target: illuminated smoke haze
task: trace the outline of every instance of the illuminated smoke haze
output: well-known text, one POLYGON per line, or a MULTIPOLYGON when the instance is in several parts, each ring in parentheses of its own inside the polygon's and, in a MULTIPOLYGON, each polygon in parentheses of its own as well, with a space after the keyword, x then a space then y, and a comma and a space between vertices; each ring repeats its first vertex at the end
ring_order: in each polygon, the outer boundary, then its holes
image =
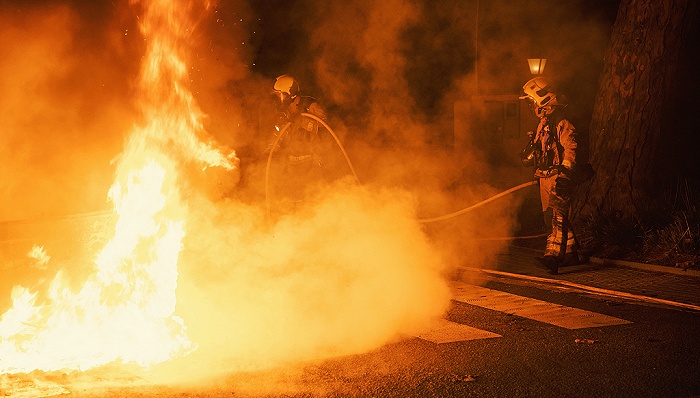
POLYGON ((119 152, 124 132, 131 124, 134 109, 129 101, 130 75, 137 73, 136 64, 127 58, 138 57, 138 53, 129 54, 122 37, 125 28, 108 20, 94 22, 94 26, 87 23, 86 16, 63 4, 53 2, 46 6, 5 6, 0 17, 0 46, 3 60, 0 66, 0 85, 3 94, 0 102, 4 113, 0 127, 3 139, 0 145, 2 187, 0 191, 0 216, 3 220, 31 218, 45 215, 52 216, 104 208, 106 204, 105 190, 110 184, 110 159, 119 152), (94 31, 96 26, 102 26, 105 30, 94 31))
MULTIPOLYGON (((524 60, 533 55, 546 56, 554 78, 561 81, 574 101, 591 104, 609 25, 605 15, 581 12, 583 2, 562 9, 559 2, 481 2, 477 75, 474 68, 476 11, 473 2, 353 1, 342 2, 303 1, 288 5, 221 1, 196 29, 189 62, 192 92, 207 117, 204 127, 220 144, 236 150, 241 158, 242 176, 228 180, 212 171, 198 176, 202 192, 193 191, 178 284, 178 311, 201 348, 190 357, 155 368, 161 375, 203 377, 217 371, 256 370, 317 358, 365 352, 423 328, 449 306, 448 276, 459 265, 490 268, 507 241, 489 241, 482 238, 511 236, 518 228, 516 216, 522 197, 516 194, 449 221, 425 225, 416 220, 461 209, 529 179, 528 171, 490 163, 479 132, 470 133, 455 146, 453 104, 477 94, 515 94, 529 77, 524 60), (261 117, 273 77, 284 72, 299 78, 303 94, 316 96, 329 115, 329 123, 343 141, 364 185, 358 187, 346 178, 314 193, 297 211, 270 223, 265 219, 263 182, 265 159, 260 153, 273 137, 261 117), (549 23, 569 19, 571 24, 549 23)), ((112 164, 137 118, 132 96, 143 50, 136 23, 138 14, 127 2, 35 2, 30 7, 20 1, 1 3, 0 26, 2 109, 0 220, 30 219, 107 209, 106 197, 114 172, 112 164)), ((348 174, 344 159, 335 151, 334 172, 348 174)))

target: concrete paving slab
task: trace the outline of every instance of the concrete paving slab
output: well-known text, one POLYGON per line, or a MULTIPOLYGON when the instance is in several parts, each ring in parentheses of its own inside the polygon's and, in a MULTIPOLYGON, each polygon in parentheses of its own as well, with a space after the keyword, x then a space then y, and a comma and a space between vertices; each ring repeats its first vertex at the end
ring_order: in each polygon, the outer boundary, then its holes
POLYGON ((455 291, 454 300, 534 320, 569 329, 577 329, 628 324, 629 321, 602 314, 513 294, 483 287, 460 283, 454 283, 453 287, 455 291))

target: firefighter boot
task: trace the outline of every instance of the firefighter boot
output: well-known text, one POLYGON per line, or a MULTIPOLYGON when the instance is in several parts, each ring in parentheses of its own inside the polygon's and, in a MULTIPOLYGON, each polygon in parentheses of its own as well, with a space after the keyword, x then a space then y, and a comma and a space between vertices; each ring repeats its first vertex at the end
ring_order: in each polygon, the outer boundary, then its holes
POLYGON ((557 275, 561 260, 558 257, 550 255, 546 255, 542 257, 538 257, 538 261, 547 269, 549 273, 553 275, 557 275))

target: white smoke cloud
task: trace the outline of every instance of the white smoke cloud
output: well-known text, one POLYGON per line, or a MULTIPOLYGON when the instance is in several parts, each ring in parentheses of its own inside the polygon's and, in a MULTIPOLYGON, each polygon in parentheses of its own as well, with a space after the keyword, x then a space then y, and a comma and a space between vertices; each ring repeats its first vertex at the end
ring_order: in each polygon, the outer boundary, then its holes
POLYGON ((178 289, 178 312, 187 322, 192 339, 200 344, 198 351, 185 360, 189 366, 176 361, 178 371, 164 363, 167 377, 192 377, 213 376, 214 371, 259 370, 314 359, 365 352, 395 340, 421 331, 442 315, 449 305, 450 293, 444 274, 446 270, 441 254, 432 246, 415 217, 415 199, 405 192, 364 187, 342 181, 321 193, 297 213, 285 216, 269 226, 261 209, 235 202, 213 203, 204 200, 198 203, 187 232, 178 289))

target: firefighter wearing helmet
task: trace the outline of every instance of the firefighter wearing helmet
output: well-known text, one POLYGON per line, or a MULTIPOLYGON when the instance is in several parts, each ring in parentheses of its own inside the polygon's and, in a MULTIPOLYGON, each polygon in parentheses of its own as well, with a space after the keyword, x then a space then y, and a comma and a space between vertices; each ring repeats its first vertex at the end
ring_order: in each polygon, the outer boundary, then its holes
POLYGON ((311 114, 325 121, 327 116, 314 97, 300 95, 300 89, 298 81, 290 75, 281 75, 275 79, 272 91, 272 98, 276 108, 276 115, 275 128, 278 134, 284 133, 279 142, 279 150, 283 160, 283 173, 281 190, 283 195, 295 202, 300 201, 305 185, 323 179, 323 168, 322 153, 325 147, 325 141, 319 129, 319 122, 302 114, 304 113, 311 114))
POLYGON ((577 141, 575 127, 565 114, 566 102, 543 77, 537 77, 528 81, 523 87, 523 92, 520 98, 528 101, 534 112, 540 119, 536 131, 530 134, 531 140, 522 155, 523 165, 536 167, 534 175, 539 181, 541 203, 545 221, 551 231, 547 238, 544 254, 539 260, 552 274, 557 274, 560 266, 579 264, 577 241, 569 219, 569 212, 573 187, 571 181, 573 171, 576 166, 577 141))
POLYGON ((275 79, 272 92, 278 113, 278 121, 276 127, 280 130, 286 122, 294 122, 299 117, 301 113, 310 113, 324 120, 326 119, 325 113, 317 102, 315 98, 308 96, 300 96, 299 82, 291 76, 287 75, 281 75, 275 79))

